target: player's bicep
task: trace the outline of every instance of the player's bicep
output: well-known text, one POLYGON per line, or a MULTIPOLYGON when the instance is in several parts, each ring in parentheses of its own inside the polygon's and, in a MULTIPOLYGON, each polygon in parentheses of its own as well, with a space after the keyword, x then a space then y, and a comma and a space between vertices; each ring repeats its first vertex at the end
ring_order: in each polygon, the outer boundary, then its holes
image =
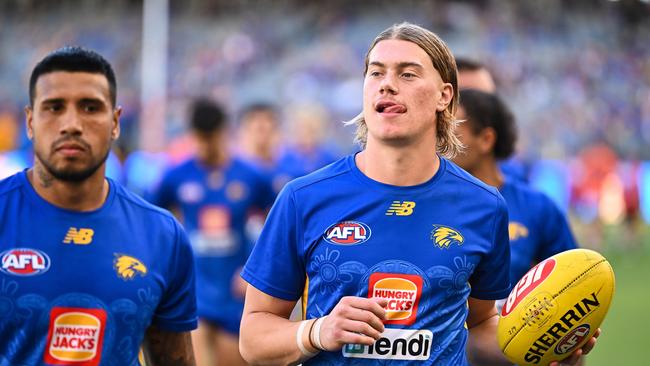
POLYGON ((475 326, 497 315, 497 310, 495 304, 495 300, 483 300, 471 297, 468 297, 468 316, 466 321, 468 329, 470 329, 475 326))
POLYGON ((269 313, 284 318, 288 319, 297 301, 290 301, 271 296, 249 284, 247 287, 245 301, 244 309, 243 313, 245 317, 252 314, 259 313, 269 313))
POLYGON ((147 328, 143 344, 146 366, 195 366, 191 337, 189 332, 171 332, 162 330, 154 326, 147 328))

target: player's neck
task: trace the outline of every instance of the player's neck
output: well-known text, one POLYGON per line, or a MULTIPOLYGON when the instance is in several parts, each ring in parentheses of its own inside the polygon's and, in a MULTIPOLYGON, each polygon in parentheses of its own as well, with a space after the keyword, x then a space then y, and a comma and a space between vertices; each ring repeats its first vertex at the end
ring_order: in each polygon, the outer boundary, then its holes
POLYGON ((373 145, 371 144, 363 151, 356 155, 355 162, 357 166, 365 175, 374 180, 383 183, 398 186, 412 186, 424 183, 431 179, 435 175, 439 168, 440 164, 440 160, 435 153, 435 149, 431 146, 423 152, 422 149, 407 149, 373 145))
POLYGON ((108 194, 109 189, 109 185, 104 176, 105 166, 100 167, 92 176, 81 182, 74 182, 62 181, 55 178, 43 167, 37 162, 32 169, 28 170, 27 175, 29 181, 38 195, 51 204, 58 207, 74 211, 92 211, 101 207, 104 203, 108 194))
POLYGON ((224 149, 220 149, 210 154, 198 154, 197 157, 200 164, 208 168, 220 168, 228 164, 230 160, 230 154, 224 149))
POLYGON ((497 163, 495 159, 491 159, 480 164, 474 169, 470 173, 483 182, 498 189, 500 189, 504 183, 504 177, 499 168, 497 163))

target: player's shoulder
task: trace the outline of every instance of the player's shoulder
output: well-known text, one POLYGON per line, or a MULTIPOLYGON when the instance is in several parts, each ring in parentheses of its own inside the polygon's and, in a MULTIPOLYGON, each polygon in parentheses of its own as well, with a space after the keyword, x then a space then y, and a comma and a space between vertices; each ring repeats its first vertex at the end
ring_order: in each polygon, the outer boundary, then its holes
POLYGON ((286 189, 293 192, 317 190, 332 186, 330 186, 334 180, 338 179, 347 174, 351 171, 350 164, 351 160, 354 159, 354 155, 349 155, 338 160, 304 176, 295 179, 286 184, 286 189))
POLYGON ((239 157, 233 157, 230 166, 231 169, 235 169, 240 174, 249 179, 258 180, 262 180, 267 179, 267 173, 258 165, 249 160, 244 159, 239 157))
POLYGON ((483 182, 447 159, 441 158, 441 166, 445 171, 446 180, 452 185, 453 189, 457 191, 462 190, 467 197, 472 197, 473 200, 481 199, 494 200, 494 199, 503 200, 503 198, 497 189, 483 182))
POLYGON ((508 196, 515 195, 520 202, 525 202, 528 207, 536 206, 539 208, 544 208, 549 209, 558 207, 557 206, 554 201, 545 193, 523 182, 515 180, 507 180, 504 184, 504 190, 508 196))
POLYGON ((111 187, 115 190, 115 198, 123 207, 136 215, 143 217, 148 221, 158 221, 166 225, 176 226, 177 222, 173 215, 167 210, 152 204, 113 180, 107 178, 110 182, 111 187))
POLYGON ((176 163, 168 167, 167 171, 167 175, 181 175, 190 170, 195 169, 196 165, 196 159, 193 157, 191 157, 176 163))
POLYGON ((24 183, 24 177, 25 171, 22 171, 0 180, 0 198, 1 198, 14 192, 22 187, 24 183))

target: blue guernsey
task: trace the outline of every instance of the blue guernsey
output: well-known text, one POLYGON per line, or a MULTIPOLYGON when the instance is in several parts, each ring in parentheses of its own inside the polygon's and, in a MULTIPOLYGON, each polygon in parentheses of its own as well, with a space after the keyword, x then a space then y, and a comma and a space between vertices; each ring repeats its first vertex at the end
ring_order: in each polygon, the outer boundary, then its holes
POLYGON ((416 186, 400 187, 383 184, 369 179, 356 167, 353 156, 348 156, 314 173, 289 183, 277 199, 258 242, 242 273, 243 278, 261 291, 280 299, 296 300, 302 295, 307 318, 320 317, 329 313, 343 296, 378 297, 388 299, 386 327, 383 337, 372 346, 347 345, 339 352, 323 352, 305 363, 327 365, 350 364, 370 365, 383 364, 467 365, 465 347, 468 336, 466 326, 468 297, 491 300, 507 297, 509 290, 509 249, 507 227, 508 218, 504 200, 495 189, 482 183, 442 157, 439 171, 427 182, 416 186))
POLYGON ((506 201, 509 215, 509 233, 511 256, 510 275, 511 283, 515 284, 531 267, 549 257, 560 252, 577 248, 577 244, 572 234, 567 221, 565 217, 556 205, 544 194, 534 190, 522 183, 515 181, 506 180, 500 191, 506 201))
POLYGON ((274 196, 270 183, 253 167, 236 158, 222 168, 212 169, 205 166, 195 159, 189 160, 166 173, 152 202, 163 207, 176 209, 189 236, 195 252, 197 273, 197 299, 199 316, 215 323, 234 334, 238 334, 244 299, 234 296, 232 287, 233 277, 245 263, 255 238, 259 233, 251 223, 250 216, 261 216, 271 206, 274 196))
POLYGON ((151 205, 127 191, 109 179, 109 194, 101 208, 90 212, 76 212, 53 206, 37 195, 23 171, 0 182, 0 354, 0 365, 137 365, 138 351, 147 327, 153 325, 166 331, 183 332, 196 328, 197 322, 192 254, 188 241, 180 225, 169 213, 151 205))

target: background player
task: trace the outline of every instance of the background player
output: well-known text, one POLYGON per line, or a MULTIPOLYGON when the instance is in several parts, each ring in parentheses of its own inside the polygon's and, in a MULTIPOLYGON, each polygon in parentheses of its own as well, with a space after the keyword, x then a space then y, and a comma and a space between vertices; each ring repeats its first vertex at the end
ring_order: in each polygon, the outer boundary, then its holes
POLYGON ((197 145, 197 155, 167 172, 153 198, 153 202, 161 206, 170 208, 179 215, 188 233, 195 252, 197 272, 197 299, 200 322, 198 331, 193 333, 198 365, 235 365, 244 363, 238 351, 238 336, 245 286, 238 274, 246 260, 254 239, 248 236, 245 227, 248 216, 265 212, 272 202, 274 196, 270 185, 254 168, 238 159, 230 156, 228 143, 229 139, 225 113, 220 106, 210 100, 202 99, 194 102, 191 114, 191 129, 197 145))
MULTIPOLYGON (((489 93, 496 93, 496 83, 490 71, 482 64, 474 60, 463 58, 457 58, 456 63, 458 71, 458 83, 460 90, 467 89, 474 89, 489 93)), ((507 159, 499 160, 498 165, 500 170, 508 177, 524 182, 528 182, 527 173, 527 168, 524 163, 515 157, 511 157, 507 159)))
POLYGON ((169 213, 147 203, 104 176, 106 159, 112 144, 119 137, 121 108, 116 105, 116 80, 111 66, 103 57, 92 51, 76 47, 65 47, 50 53, 35 66, 30 79, 30 104, 26 108, 28 137, 33 141, 35 157, 33 167, 0 181, 0 255, 2 264, 0 281, 0 365, 76 364, 93 365, 134 365, 138 363, 138 348, 143 343, 149 365, 194 365, 190 332, 197 324, 192 253, 183 229, 169 213))
POLYGON ((238 139, 239 143, 236 148, 237 154, 241 159, 259 169, 268 179, 272 183, 274 191, 278 193, 281 189, 292 177, 285 173, 280 172, 278 168, 282 137, 281 124, 279 112, 273 105, 261 103, 256 103, 246 106, 240 113, 238 131, 238 139))
POLYGON ((511 283, 515 284, 532 266, 553 255, 566 250, 577 248, 577 244, 572 234, 566 219, 557 206, 543 193, 535 191, 526 185, 503 174, 497 165, 498 161, 509 158, 514 151, 517 137, 516 127, 514 117, 505 104, 495 95, 476 90, 469 89, 460 91, 460 102, 456 117, 464 122, 457 127, 458 136, 465 146, 464 152, 454 158, 454 162, 485 183, 498 189, 506 201, 508 208, 510 249, 511 253, 510 276, 511 283))

